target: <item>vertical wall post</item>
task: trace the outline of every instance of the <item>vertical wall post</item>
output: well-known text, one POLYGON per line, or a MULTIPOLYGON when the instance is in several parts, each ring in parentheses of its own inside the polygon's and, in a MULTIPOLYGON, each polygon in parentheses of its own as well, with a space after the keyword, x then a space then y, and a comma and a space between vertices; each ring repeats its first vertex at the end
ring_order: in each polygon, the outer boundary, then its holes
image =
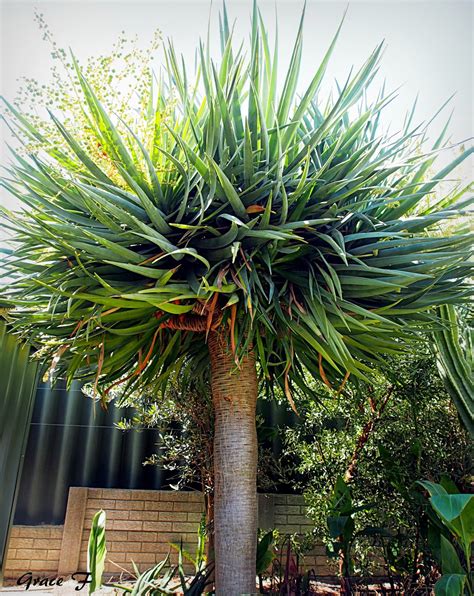
POLYGON ((70 487, 65 519, 58 571, 58 575, 70 575, 78 571, 79 560, 80 556, 82 534, 84 525, 85 516, 88 494, 88 488, 80 487, 70 487))

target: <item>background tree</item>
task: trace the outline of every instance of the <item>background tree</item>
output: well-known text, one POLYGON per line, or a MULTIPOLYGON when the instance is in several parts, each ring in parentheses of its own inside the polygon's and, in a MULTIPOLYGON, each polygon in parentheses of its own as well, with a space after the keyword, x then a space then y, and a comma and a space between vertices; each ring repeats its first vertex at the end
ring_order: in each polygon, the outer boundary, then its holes
POLYGON ((316 400, 307 400, 301 407, 301 423, 296 427, 282 432, 285 444, 284 459, 293 463, 295 485, 304 493, 308 514, 314 523, 314 538, 329 543, 327 520, 330 493, 337 477, 347 476, 352 490, 354 507, 371 505, 355 514, 356 532, 368 527, 385 529, 385 534, 361 535, 356 538, 352 551, 356 574, 369 575, 377 572, 382 558, 394 575, 403 578, 408 593, 419 582, 429 582, 436 561, 430 548, 426 519, 421 515, 419 493, 414 484, 419 478, 439 482, 444 476, 450 478, 461 492, 473 492, 472 442, 468 432, 462 427, 455 408, 439 374, 429 346, 419 342, 406 355, 390 358, 390 369, 373 377, 370 384, 347 385, 344 396, 336 400, 326 398, 323 383, 313 385, 315 393, 324 404, 324 408, 318 406, 316 400), (370 422, 374 422, 366 441, 360 450, 359 444, 370 422), (381 415, 378 408, 373 409, 373 404, 385 406, 381 415), (358 456, 354 465, 354 453, 358 456))
MULTIPOLYGON (((412 124, 412 113, 398 135, 387 135, 378 126, 382 110, 393 97, 381 95, 369 104, 366 91, 377 72, 382 46, 324 102, 320 89, 337 34, 305 92, 296 95, 302 48, 302 20, 280 94, 278 84, 278 45, 271 50, 265 28, 254 3, 249 54, 234 46, 226 12, 221 15, 221 56, 218 63, 211 61, 209 43, 199 43, 197 76, 191 82, 185 64, 178 59, 172 42, 166 47, 163 71, 142 93, 140 115, 130 124, 107 112, 73 57, 75 76, 84 104, 86 127, 95 137, 107 168, 64 126, 60 112, 50 116, 69 147, 59 146, 40 134, 41 150, 25 158, 18 154, 1 183, 25 205, 20 213, 3 212, 16 246, 6 262, 13 280, 2 296, 12 329, 40 347, 38 355, 51 360, 53 373, 90 381, 105 399, 112 388, 122 383, 128 392, 145 385, 159 392, 190 358, 196 379, 211 366, 214 424, 216 590, 228 596, 254 591, 257 512, 256 487, 257 451, 255 416, 258 371, 270 386, 279 383, 293 407, 297 391, 306 392, 306 371, 319 375, 329 387, 341 388, 349 375, 363 378, 384 361, 384 354, 401 352, 418 331, 431 327, 433 306, 466 299, 470 236, 466 233, 439 233, 439 224, 461 211, 467 203, 460 188, 436 198, 433 190, 473 149, 463 152, 432 178, 427 175, 443 142, 443 133, 427 154, 419 151, 427 127, 412 124)), ((38 130, 12 105, 8 105, 14 125, 28 138, 38 139, 38 130)))

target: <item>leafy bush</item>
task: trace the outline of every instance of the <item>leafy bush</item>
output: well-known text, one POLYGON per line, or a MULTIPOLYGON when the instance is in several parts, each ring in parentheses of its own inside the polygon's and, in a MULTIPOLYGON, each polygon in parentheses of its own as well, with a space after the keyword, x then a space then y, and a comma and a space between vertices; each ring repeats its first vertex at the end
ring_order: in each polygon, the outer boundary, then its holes
POLYGON ((431 528, 430 545, 438 560, 443 574, 434 587, 436 596, 444 596, 468 594, 472 596, 474 585, 471 570, 471 551, 474 540, 474 495, 464 494, 459 494, 453 483, 436 484, 431 482, 422 481, 417 483, 428 491, 430 507, 429 515, 432 521, 431 528))
POLYGON ((302 476, 297 483, 304 492, 310 516, 315 524, 314 535, 327 543, 331 542, 326 520, 330 513, 331 493, 338 476, 350 478, 354 507, 371 503, 371 507, 359 512, 355 521, 355 532, 369 526, 386 528, 391 534, 390 546, 370 537, 359 537, 352 548, 356 572, 374 572, 377 565, 372 555, 375 546, 391 572, 406 574, 419 573, 420 554, 426 550, 420 535, 419 500, 413 498, 412 485, 420 478, 439 480, 443 474, 449 474, 463 491, 468 491, 472 478, 471 443, 468 435, 461 426, 454 407, 437 373, 435 363, 427 347, 419 344, 417 351, 410 356, 391 360, 391 374, 374 376, 373 384, 350 385, 338 398, 324 400, 324 389, 316 388, 325 406, 306 402, 300 426, 285 431, 286 457, 295 460, 295 467, 302 476))
MULTIPOLYGON (((173 473, 171 488, 179 490, 192 488, 202 490, 206 496, 213 493, 213 443, 214 433, 213 410, 210 386, 192 382, 170 382, 165 396, 159 398, 150 391, 137 392, 125 399, 118 399, 117 405, 134 407, 134 415, 130 418, 121 420, 117 426, 123 431, 153 428, 159 430, 159 441, 156 452, 150 454, 145 461, 145 465, 156 465, 173 473)), ((257 414, 258 458, 258 469, 257 486, 261 492, 276 492, 286 489, 294 481, 291 466, 275 454, 273 447, 273 439, 280 440, 278 428, 269 427, 268 415, 257 414)), ((93 398, 93 387, 89 385, 82 389, 86 395, 93 398)), ((281 405, 281 413, 285 416, 285 407, 281 405)))
POLYGON ((159 399, 151 392, 143 392, 135 394, 121 404, 133 406, 136 414, 130 419, 122 419, 117 426, 123 430, 146 428, 156 428, 159 432, 159 442, 157 451, 149 456, 145 462, 149 465, 156 465, 173 472, 173 489, 198 488, 206 494, 212 493, 213 483, 213 409, 210 388, 205 389, 192 383, 180 386, 176 383, 169 383, 166 395, 159 399))

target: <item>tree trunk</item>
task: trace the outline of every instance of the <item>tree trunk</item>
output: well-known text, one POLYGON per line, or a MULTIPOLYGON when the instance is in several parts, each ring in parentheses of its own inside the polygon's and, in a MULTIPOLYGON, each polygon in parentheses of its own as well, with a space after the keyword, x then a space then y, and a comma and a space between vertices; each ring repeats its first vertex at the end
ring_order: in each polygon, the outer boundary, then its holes
POLYGON ((237 596, 256 593, 257 496, 256 487, 257 463, 256 402, 258 390, 254 354, 250 354, 244 358, 237 370, 232 354, 228 351, 223 337, 216 332, 210 332, 208 342, 211 359, 212 391, 215 415, 214 458, 214 531, 216 596, 237 596))
MULTIPOLYGON (((215 561, 214 532, 214 494, 213 492, 205 494, 206 525, 207 534, 206 549, 206 561, 208 565, 214 565, 215 561)), ((209 578, 210 582, 214 583, 214 572, 212 572, 209 578)))

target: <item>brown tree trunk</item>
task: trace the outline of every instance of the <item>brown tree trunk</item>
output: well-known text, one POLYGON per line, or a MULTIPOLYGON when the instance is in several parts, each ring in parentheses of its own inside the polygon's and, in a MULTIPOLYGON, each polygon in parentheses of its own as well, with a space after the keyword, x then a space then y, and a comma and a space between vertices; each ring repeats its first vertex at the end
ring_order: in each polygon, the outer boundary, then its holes
POLYGON ((212 391, 215 415, 214 458, 214 531, 216 596, 240 596, 244 594, 255 594, 256 588, 257 495, 256 488, 257 462, 256 407, 258 389, 254 355, 251 353, 243 359, 237 371, 232 354, 228 351, 222 336, 213 331, 209 335, 208 342, 211 359, 212 391))
POLYGON ((359 437, 348 467, 345 473, 344 479, 346 483, 352 482, 356 473, 356 470, 360 456, 365 446, 384 412, 386 406, 393 392, 394 387, 390 386, 379 404, 376 403, 372 396, 369 396, 369 403, 372 417, 365 425, 359 437))
MULTIPOLYGON (((206 561, 208 565, 213 565, 215 561, 214 532, 214 496, 213 492, 205 494, 206 523, 207 536, 206 549, 206 561)), ((214 573, 212 573, 208 580, 214 582, 214 573)))

